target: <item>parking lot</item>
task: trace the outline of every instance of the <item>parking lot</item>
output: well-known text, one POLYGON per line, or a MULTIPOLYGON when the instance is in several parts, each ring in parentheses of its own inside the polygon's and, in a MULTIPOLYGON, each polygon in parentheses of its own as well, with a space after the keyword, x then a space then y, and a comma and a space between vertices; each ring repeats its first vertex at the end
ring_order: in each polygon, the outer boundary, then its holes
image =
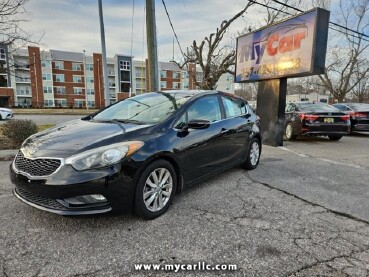
MULTIPOLYGON (((356 134, 335 142, 322 138, 303 138, 297 141, 287 142, 283 148, 264 147, 260 164, 256 170, 248 172, 239 168, 235 168, 185 191, 177 197, 168 212, 158 219, 145 221, 131 215, 107 215, 83 217, 64 217, 37 210, 23 204, 11 194, 12 187, 7 172, 10 161, 0 161, 0 172, 0 276, 141 276, 150 272, 136 271, 135 264, 191 264, 201 262, 212 264, 237 264, 237 271, 201 272, 202 275, 271 276, 368 276, 369 272, 369 189, 369 134, 356 134)), ((199 276, 199 272, 179 271, 180 275, 199 276)), ((150 271, 152 276, 170 273, 150 271)))

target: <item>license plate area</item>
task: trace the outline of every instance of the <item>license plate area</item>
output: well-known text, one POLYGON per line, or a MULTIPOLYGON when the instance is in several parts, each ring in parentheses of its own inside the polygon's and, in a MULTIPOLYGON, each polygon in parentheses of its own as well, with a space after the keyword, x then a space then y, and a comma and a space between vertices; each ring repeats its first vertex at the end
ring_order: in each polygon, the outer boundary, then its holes
POLYGON ((334 118, 324 118, 324 123, 334 123, 334 118))

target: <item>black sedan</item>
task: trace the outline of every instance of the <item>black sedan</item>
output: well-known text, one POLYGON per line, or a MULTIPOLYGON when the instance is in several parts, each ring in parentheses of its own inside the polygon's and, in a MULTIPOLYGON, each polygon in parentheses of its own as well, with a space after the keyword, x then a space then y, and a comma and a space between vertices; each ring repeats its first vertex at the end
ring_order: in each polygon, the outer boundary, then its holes
POLYGON ((257 167, 261 152, 261 137, 257 118, 247 102, 235 96, 215 91, 199 92, 172 91, 142 94, 117 103, 91 116, 61 124, 32 136, 25 141, 10 167, 11 180, 15 185, 14 193, 17 198, 34 207, 51 212, 67 215, 102 213, 112 210, 117 211, 135 210, 138 215, 148 219, 158 217, 167 210, 175 195, 188 185, 196 183, 222 171, 239 164, 250 170, 257 167))
POLYGON ((344 112, 350 115, 351 125, 351 131, 368 132, 369 130, 369 104, 359 103, 339 103, 332 105, 344 112))
POLYGON ((327 136, 332 140, 338 140, 350 132, 350 116, 332 106, 324 103, 299 102, 297 103, 289 103, 286 105, 285 118, 285 136, 287 140, 293 140, 299 135, 312 135, 327 136))

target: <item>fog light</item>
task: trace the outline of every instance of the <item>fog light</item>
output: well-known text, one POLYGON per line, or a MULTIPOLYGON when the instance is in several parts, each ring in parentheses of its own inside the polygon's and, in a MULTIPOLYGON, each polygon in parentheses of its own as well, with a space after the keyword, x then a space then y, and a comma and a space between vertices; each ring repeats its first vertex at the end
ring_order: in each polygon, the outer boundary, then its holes
POLYGON ((103 195, 99 194, 94 194, 89 196, 91 196, 91 197, 98 201, 106 201, 106 199, 103 195))

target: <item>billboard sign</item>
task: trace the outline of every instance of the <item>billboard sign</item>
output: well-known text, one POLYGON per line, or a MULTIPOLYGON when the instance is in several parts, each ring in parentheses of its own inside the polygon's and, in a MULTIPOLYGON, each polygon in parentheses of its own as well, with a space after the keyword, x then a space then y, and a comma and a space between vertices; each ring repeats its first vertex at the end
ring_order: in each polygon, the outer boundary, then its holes
POLYGON ((315 9, 281 22, 261 29, 237 38, 237 56, 235 82, 251 82, 286 77, 298 77, 324 73, 325 59, 328 33, 329 15, 329 11, 319 8, 315 9))

